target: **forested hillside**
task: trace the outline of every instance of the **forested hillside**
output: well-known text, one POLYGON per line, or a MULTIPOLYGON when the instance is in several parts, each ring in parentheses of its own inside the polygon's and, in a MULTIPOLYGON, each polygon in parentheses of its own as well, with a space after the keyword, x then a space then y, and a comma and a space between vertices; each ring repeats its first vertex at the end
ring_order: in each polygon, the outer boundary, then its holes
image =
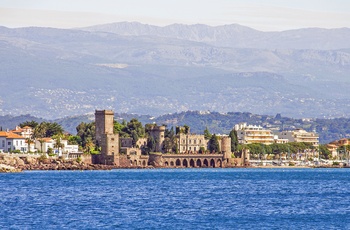
MULTIPOLYGON (((253 125, 260 125, 274 131, 289 130, 297 128, 301 128, 310 131, 315 131, 319 134, 321 143, 327 143, 342 138, 350 138, 350 118, 320 119, 296 119, 284 117, 279 114, 275 116, 267 115, 259 115, 250 113, 234 112, 226 113, 190 111, 164 115, 157 117, 152 117, 148 115, 126 114, 128 113, 119 114, 115 113, 115 119, 120 122, 124 121, 129 121, 133 118, 138 119, 143 125, 153 123, 160 125, 164 124, 168 127, 186 125, 190 126, 190 132, 195 133, 202 134, 207 127, 211 133, 229 134, 235 124, 242 122, 246 122, 253 125)), ((12 129, 21 122, 34 120, 39 122, 46 121, 58 122, 68 132, 72 134, 76 134, 76 127, 82 122, 89 123, 94 121, 94 114, 70 117, 53 120, 46 120, 41 118, 37 118, 29 115, 13 116, 0 116, 0 126, 4 129, 12 129)))

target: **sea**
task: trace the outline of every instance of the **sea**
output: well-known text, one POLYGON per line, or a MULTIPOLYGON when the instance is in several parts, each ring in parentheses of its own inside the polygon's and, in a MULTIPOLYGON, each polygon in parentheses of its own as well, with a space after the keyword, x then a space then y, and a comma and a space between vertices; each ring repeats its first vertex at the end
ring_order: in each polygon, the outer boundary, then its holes
POLYGON ((27 171, 20 173, 0 174, 0 229, 350 229, 350 169, 285 169, 281 168, 265 169, 250 168, 240 169, 214 169, 118 169, 107 171, 27 171))

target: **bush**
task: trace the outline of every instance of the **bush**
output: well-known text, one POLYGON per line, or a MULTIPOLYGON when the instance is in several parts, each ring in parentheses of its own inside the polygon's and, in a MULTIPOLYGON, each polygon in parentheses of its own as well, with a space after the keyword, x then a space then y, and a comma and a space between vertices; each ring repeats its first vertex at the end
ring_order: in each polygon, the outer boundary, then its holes
POLYGON ((91 153, 89 154, 93 155, 100 154, 100 151, 96 150, 93 150, 89 152, 91 153))
POLYGON ((46 160, 47 158, 45 154, 41 155, 38 159, 39 162, 42 162, 46 160))
POLYGON ((339 162, 333 161, 333 166, 339 166, 341 164, 339 162))
POLYGON ((82 162, 82 158, 80 157, 79 156, 76 160, 76 162, 81 163, 82 162))

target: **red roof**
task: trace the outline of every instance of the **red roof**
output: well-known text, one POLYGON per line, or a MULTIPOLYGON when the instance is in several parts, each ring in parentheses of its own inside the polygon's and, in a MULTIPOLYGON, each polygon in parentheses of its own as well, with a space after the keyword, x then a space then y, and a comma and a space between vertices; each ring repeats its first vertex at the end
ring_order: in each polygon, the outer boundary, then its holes
POLYGON ((17 134, 12 132, 13 131, 8 132, 4 131, 0 131, 0 136, 2 137, 6 137, 8 139, 25 139, 25 138, 17 134))

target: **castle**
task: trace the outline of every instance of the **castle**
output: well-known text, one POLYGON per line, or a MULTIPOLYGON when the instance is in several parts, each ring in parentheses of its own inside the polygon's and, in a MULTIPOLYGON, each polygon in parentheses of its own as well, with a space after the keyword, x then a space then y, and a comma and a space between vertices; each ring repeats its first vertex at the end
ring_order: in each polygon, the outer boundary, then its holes
POLYGON ((176 134, 176 142, 178 153, 174 154, 166 153, 166 149, 164 145, 165 126, 159 126, 155 125, 151 126, 149 134, 155 141, 154 151, 146 155, 141 154, 140 148, 146 145, 146 139, 140 139, 136 145, 131 142, 130 138, 119 138, 119 134, 114 133, 114 112, 110 110, 95 110, 95 125, 96 145, 100 147, 100 154, 92 155, 92 164, 99 164, 114 165, 118 167, 147 167, 151 165, 155 167, 229 167, 237 165, 237 159, 231 159, 231 138, 227 136, 219 136, 219 140, 220 152, 210 153, 207 152, 208 141, 201 135, 190 134, 188 129, 186 133, 180 132, 176 134))

